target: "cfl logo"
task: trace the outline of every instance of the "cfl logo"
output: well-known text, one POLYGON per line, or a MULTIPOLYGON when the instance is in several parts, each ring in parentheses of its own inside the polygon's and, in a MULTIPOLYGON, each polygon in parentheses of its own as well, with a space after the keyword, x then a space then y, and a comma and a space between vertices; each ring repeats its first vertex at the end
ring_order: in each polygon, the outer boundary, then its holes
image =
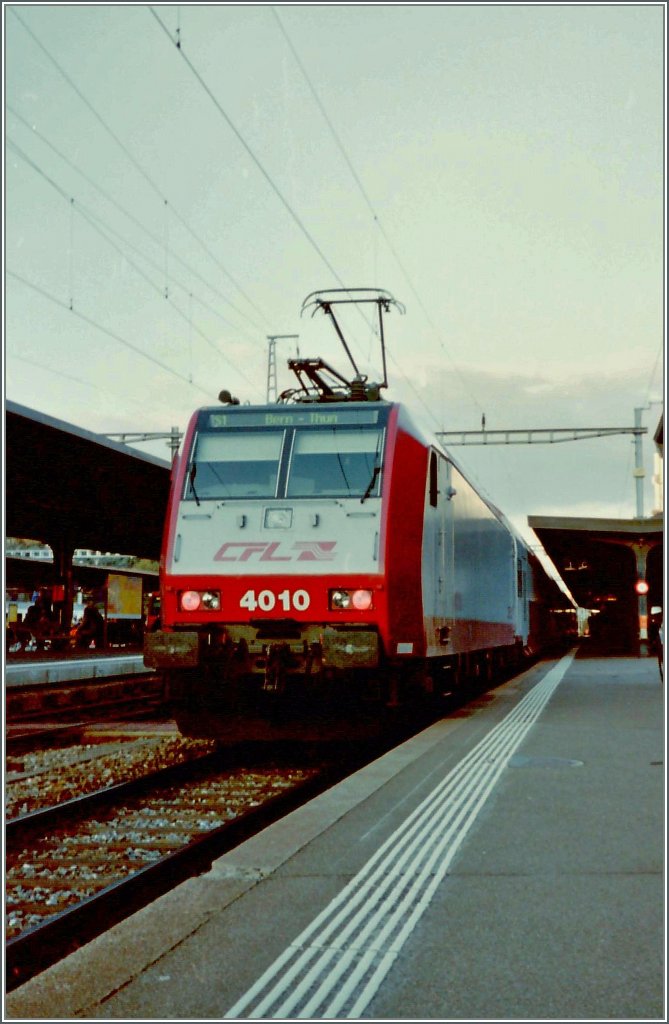
POLYGON ((212 559, 217 562, 247 562, 252 559, 262 562, 284 562, 295 561, 299 562, 330 561, 334 558, 336 545, 336 541, 306 542, 294 542, 289 548, 282 547, 282 542, 225 542, 212 559))

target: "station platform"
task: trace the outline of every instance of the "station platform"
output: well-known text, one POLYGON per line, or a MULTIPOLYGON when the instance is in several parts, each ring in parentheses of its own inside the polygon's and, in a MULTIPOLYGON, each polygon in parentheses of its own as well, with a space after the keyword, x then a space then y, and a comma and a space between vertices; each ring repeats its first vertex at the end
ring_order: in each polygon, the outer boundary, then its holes
POLYGON ((210 871, 182 885, 5 997, 5 1019, 177 1019, 570 1020, 666 1020, 664 984, 665 914, 665 693, 653 659, 580 657, 573 652, 560 660, 544 661, 430 727, 215 862, 210 871))
POLYGON ((8 688, 33 685, 74 682, 82 680, 110 678, 121 675, 150 674, 155 670, 145 668, 142 651, 120 648, 112 649, 63 652, 42 651, 7 656, 5 663, 5 681, 8 688))

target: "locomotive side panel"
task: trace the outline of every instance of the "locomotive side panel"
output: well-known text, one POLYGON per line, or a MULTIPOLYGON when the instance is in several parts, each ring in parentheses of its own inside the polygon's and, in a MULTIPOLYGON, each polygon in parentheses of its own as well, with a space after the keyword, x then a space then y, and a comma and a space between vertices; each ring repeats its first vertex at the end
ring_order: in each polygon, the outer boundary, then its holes
POLYGON ((422 585, 424 626, 427 656, 431 658, 448 656, 453 653, 452 638, 454 619, 454 529, 453 498, 451 476, 452 466, 444 456, 430 448, 428 455, 427 477, 424 488, 424 533, 422 555, 422 585))
POLYGON ((423 486, 424 502, 421 565, 421 587, 426 644, 425 651, 428 658, 447 659, 451 656, 516 647, 527 628, 527 599, 518 588, 524 577, 519 575, 515 536, 503 519, 477 492, 464 475, 448 458, 433 449, 426 449, 427 461, 423 486))
POLYGON ((425 445, 400 425, 395 434, 393 447, 389 452, 386 470, 388 477, 388 490, 384 500, 385 586, 387 597, 387 625, 383 630, 387 658, 393 661, 426 656, 426 648, 422 604, 422 557, 424 522, 424 497, 428 455, 425 445))
POLYGON ((457 468, 453 467, 451 479, 455 493, 452 498, 453 518, 453 604, 452 653, 461 653, 514 645, 516 632, 514 619, 516 571, 514 537, 457 468))

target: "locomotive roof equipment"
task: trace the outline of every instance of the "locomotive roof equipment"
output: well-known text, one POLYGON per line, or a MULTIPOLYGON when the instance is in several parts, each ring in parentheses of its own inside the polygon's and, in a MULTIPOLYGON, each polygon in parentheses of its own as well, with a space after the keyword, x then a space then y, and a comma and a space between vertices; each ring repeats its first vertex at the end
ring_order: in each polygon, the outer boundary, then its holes
POLYGON ((320 310, 329 317, 354 371, 354 377, 350 380, 330 366, 319 357, 290 359, 288 365, 298 378, 299 387, 285 390, 278 398, 279 403, 294 402, 379 401, 381 389, 388 387, 383 316, 394 306, 403 314, 406 308, 388 292, 381 289, 356 288, 321 290, 310 293, 302 303, 301 316, 307 309, 312 308, 312 317, 320 310), (334 305, 355 305, 374 304, 378 308, 378 328, 384 379, 380 382, 369 382, 366 375, 361 374, 333 310, 334 305))

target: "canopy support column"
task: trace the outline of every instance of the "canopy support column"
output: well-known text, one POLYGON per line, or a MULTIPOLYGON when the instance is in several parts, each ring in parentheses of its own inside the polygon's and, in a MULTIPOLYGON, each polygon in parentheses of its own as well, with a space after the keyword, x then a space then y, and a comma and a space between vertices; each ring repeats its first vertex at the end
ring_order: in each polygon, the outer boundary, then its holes
POLYGON ((61 630, 70 632, 72 620, 74 595, 73 590, 73 557, 75 546, 74 541, 65 536, 59 536, 50 541, 54 556, 54 578, 55 582, 54 591, 63 600, 53 602, 59 606, 59 622, 61 630), (56 591, 56 587, 61 588, 56 591))

